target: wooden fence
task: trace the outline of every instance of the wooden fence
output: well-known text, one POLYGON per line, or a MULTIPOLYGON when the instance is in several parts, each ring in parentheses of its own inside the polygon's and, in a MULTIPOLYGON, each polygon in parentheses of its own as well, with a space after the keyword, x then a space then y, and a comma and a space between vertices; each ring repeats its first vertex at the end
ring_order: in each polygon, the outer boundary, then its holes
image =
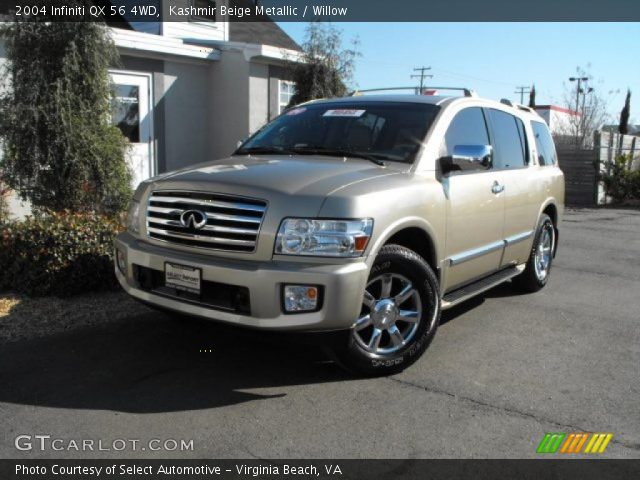
POLYGON ((559 165, 565 175, 565 183, 566 187, 565 200, 566 205, 585 206, 591 206, 609 203, 610 199, 606 196, 602 183, 599 179, 599 172, 606 172, 610 164, 618 155, 625 154, 630 156, 629 168, 635 170, 640 168, 640 137, 615 133, 606 131, 599 131, 594 134, 593 149, 577 149, 558 146, 558 153, 559 165))
POLYGON ((582 206, 592 206, 596 204, 598 187, 596 162, 597 158, 595 150, 569 149, 558 149, 558 157, 559 165, 565 176, 565 202, 567 205, 582 206))

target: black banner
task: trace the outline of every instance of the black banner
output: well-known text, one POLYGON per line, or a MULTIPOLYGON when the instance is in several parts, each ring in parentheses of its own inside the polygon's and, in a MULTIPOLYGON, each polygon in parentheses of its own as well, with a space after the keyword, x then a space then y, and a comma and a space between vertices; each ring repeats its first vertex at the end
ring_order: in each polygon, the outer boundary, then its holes
POLYGON ((280 478, 305 480, 316 479, 399 479, 441 480, 470 479, 480 480, 513 479, 531 480, 558 479, 603 480, 640 478, 640 460, 558 460, 554 459, 526 460, 391 460, 251 460, 0 460, 0 479, 5 480, 22 479, 26 480, 39 479, 77 480, 106 479, 170 479, 174 480, 219 479, 224 480, 280 478))
POLYGON ((537 0, 533 2, 526 0, 235 0, 212 2, 194 2, 190 0, 0 0, 0 13, 4 20, 88 21, 127 22, 217 21, 244 22, 276 21, 285 22, 308 22, 317 20, 337 22, 415 22, 438 21, 511 21, 625 22, 640 21, 640 2, 636 0, 537 0))

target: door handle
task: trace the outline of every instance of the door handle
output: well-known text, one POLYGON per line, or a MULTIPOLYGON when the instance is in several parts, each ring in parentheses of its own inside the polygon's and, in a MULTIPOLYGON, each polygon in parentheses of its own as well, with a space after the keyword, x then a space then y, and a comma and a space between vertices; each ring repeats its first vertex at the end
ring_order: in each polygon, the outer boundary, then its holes
POLYGON ((491 189, 492 193, 497 194, 498 194, 504 191, 505 186, 501 184, 496 181, 494 181, 494 182, 491 189))

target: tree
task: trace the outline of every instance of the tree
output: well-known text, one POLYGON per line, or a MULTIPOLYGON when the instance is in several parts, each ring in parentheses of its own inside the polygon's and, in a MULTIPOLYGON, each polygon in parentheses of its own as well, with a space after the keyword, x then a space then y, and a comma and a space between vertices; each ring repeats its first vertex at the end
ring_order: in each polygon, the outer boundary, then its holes
POLYGON ((628 88, 627 92, 624 106, 620 114, 619 133, 624 134, 628 134, 628 125, 630 114, 630 110, 631 92, 628 88))
POLYGON ((536 95, 535 84, 533 84, 531 89, 530 91, 529 98, 529 102, 528 106, 533 109, 535 109, 536 105, 535 100, 536 95))
MULTIPOLYGON (((591 146, 594 133, 610 119, 607 110, 608 99, 600 93, 601 86, 593 86, 593 77, 581 67, 577 67, 576 71, 579 78, 588 78, 587 82, 583 80, 578 88, 578 82, 572 82, 568 88, 565 84, 564 103, 566 108, 574 113, 569 116, 565 125, 560 128, 556 139, 557 143, 562 143, 575 148, 585 148, 591 146)), ((608 92, 609 97, 614 92, 608 92)))
POLYGON ((291 101, 291 106, 311 99, 344 96, 347 92, 347 87, 352 82, 355 65, 355 60, 360 54, 357 49, 358 45, 357 39, 350 48, 343 48, 342 31, 331 25, 318 22, 308 24, 305 40, 302 46, 303 50, 300 61, 292 65, 291 76, 296 85, 296 91, 291 101))
POLYGON ((127 141, 116 127, 110 125, 111 85, 107 70, 117 62, 117 52, 104 24, 92 22, 58 23, 43 17, 40 21, 16 22, 5 25, 0 33, 6 38, 7 64, 5 81, 9 87, 0 98, 0 134, 4 154, 0 165, 4 181, 37 209, 48 208, 59 211, 65 209, 114 213, 125 209, 131 196, 131 173, 125 158, 127 141))

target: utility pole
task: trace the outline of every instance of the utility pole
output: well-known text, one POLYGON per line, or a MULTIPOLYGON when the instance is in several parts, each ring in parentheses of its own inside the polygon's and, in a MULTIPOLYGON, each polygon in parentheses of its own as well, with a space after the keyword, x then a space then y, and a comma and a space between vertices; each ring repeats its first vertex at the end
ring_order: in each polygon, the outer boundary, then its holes
POLYGON ((530 87, 526 86, 518 86, 515 93, 520 95, 520 104, 523 104, 525 94, 529 94, 531 90, 530 87))
POLYGON ((413 69, 414 71, 419 72, 421 72, 419 74, 411 75, 411 78, 419 78, 420 80, 419 91, 421 95, 423 91, 425 84, 424 82, 425 78, 432 78, 433 76, 434 75, 427 74, 424 72, 431 70, 431 67, 426 67, 422 66, 424 67, 418 67, 413 69))

